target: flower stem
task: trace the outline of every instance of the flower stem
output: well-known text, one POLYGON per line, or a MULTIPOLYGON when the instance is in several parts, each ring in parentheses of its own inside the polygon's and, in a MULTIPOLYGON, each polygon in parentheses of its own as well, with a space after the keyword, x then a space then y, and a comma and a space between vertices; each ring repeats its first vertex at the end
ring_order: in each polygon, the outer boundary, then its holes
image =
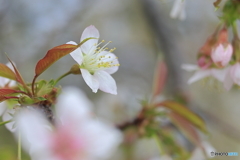
POLYGON ((73 73, 70 71, 67 72, 59 77, 55 82, 55 85, 63 78, 73 73))
POLYGON ((19 131, 18 140, 18 158, 16 159, 21 160, 21 135, 19 131))

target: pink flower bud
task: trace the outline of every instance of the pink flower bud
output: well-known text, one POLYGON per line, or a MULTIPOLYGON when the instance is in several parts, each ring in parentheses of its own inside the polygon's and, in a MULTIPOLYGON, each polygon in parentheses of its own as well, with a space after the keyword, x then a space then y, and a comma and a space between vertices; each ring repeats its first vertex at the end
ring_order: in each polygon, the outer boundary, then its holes
POLYGON ((197 63, 198 61, 198 65, 201 69, 205 69, 209 68, 212 63, 211 59, 204 56, 202 56, 198 59, 197 63))
POLYGON ((232 54, 233 52, 233 48, 231 44, 229 44, 225 47, 224 48, 223 44, 219 44, 217 47, 212 50, 211 57, 213 61, 217 66, 222 67, 226 66, 229 62, 231 59, 232 54))

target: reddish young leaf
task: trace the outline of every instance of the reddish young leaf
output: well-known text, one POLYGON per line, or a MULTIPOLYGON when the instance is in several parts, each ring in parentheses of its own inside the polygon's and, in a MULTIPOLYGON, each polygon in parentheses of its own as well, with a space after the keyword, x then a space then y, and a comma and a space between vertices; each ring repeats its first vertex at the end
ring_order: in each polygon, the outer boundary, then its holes
POLYGON ((172 121, 180 130, 186 137, 187 138, 193 143, 198 146, 201 146, 201 143, 200 138, 195 128, 184 118, 177 114, 173 112, 169 113, 169 116, 172 121))
POLYGON ((45 56, 45 57, 38 61, 38 62, 35 69, 35 77, 39 76, 42 72, 43 72, 54 63, 61 58, 66 55, 70 53, 76 49, 77 47, 77 45, 67 44, 62 44, 64 45, 57 46, 49 50, 45 56))
POLYGON ((14 93, 22 93, 27 94, 25 92, 17 90, 12 89, 8 89, 2 88, 4 89, 0 89, 0 102, 1 102, 7 99, 17 98, 19 97, 6 97, 14 93))
POLYGON ((207 130, 204 122, 198 115, 194 113, 183 105, 173 101, 167 101, 169 100, 165 101, 164 101, 155 105, 158 107, 164 107, 169 109, 183 117, 187 120, 192 124, 202 131, 206 133, 207 133, 207 130))
POLYGON ((3 77, 8 78, 14 80, 16 80, 15 74, 9 67, 4 64, 0 63, 0 76, 3 77))
POLYGON ((91 37, 83 40, 80 44, 76 45, 69 44, 65 44, 58 46, 55 47, 49 50, 48 51, 44 58, 43 58, 40 60, 38 62, 35 68, 35 76, 33 81, 34 83, 35 79, 49 67, 58 60, 64 56, 70 53, 79 47, 87 41, 91 39, 97 39, 93 37, 91 37))
POLYGON ((154 97, 160 94, 162 91, 164 87, 167 75, 167 69, 166 65, 164 61, 159 60, 157 63, 157 65, 155 71, 154 78, 153 87, 152 91, 153 89, 153 97, 154 97))
POLYGON ((2 89, 0 89, 0 97, 2 97, 10 94, 17 93, 25 93, 25 92, 17 90, 12 89, 8 89, 4 88, 2 89))
POLYGON ((15 73, 16 80, 24 86, 26 86, 24 81, 18 70, 15 66, 13 62, 12 62, 8 56, 7 57, 9 61, 12 65, 14 69, 15 73))

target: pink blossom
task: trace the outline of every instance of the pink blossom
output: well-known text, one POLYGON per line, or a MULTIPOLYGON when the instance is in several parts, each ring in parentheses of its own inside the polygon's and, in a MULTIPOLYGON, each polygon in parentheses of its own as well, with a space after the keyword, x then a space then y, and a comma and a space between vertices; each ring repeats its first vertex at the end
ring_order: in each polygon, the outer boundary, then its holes
MULTIPOLYGON (((102 48, 98 47, 103 41, 98 44, 99 32, 93 25, 91 25, 84 30, 81 37, 81 41, 82 41, 87 38, 94 37, 97 39, 91 39, 86 42, 79 48, 70 53, 70 54, 75 61, 79 64, 82 76, 87 85, 92 89, 92 91, 96 93, 98 89, 99 89, 105 92, 113 94, 117 94, 117 88, 115 80, 112 78, 111 74, 115 73, 118 70, 119 64, 117 57, 112 53, 110 53, 116 49, 113 49, 109 51, 106 50, 105 45, 102 48)), ((66 44, 70 44, 77 45, 77 43, 72 41, 71 41, 66 44)))
POLYGON ((59 97, 56 106, 56 120, 54 126, 50 125, 44 116, 36 110, 23 110, 16 116, 17 127, 22 135, 23 143, 23 147, 28 151, 30 150, 31 157, 35 160, 95 160, 108 158, 118 145, 122 138, 119 132, 114 128, 93 118, 91 112, 91 104, 83 93, 74 88, 67 88, 59 97))
POLYGON ((228 64, 231 59, 233 52, 233 48, 231 44, 229 44, 225 47, 221 44, 219 44, 216 48, 212 50, 211 57, 213 61, 217 66, 222 67, 226 66, 228 64))
POLYGON ((234 64, 235 65, 229 67, 228 70, 227 74, 224 81, 224 87, 228 90, 230 90, 233 84, 236 84, 240 86, 240 63, 238 63, 234 64))

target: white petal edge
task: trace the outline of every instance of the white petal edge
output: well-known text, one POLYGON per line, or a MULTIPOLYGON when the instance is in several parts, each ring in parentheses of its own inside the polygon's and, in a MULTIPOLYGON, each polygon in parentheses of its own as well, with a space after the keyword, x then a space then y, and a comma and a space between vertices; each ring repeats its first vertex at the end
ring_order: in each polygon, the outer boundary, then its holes
POLYGON ((4 102, 0 102, 0 116, 4 113, 7 108, 7 104, 4 102))
POLYGON ((77 123, 82 120, 90 116, 92 105, 92 104, 88 99, 84 93, 79 89, 72 87, 66 87, 68 88, 63 88, 62 92, 59 96, 57 101, 56 108, 57 117, 61 119, 59 120, 62 122, 71 120, 77 122, 77 123))
POLYGON ((196 71, 192 77, 188 80, 188 84, 190 84, 204 78, 211 75, 211 70, 198 70, 200 71, 196 71))
POLYGON ((183 69, 190 72, 193 71, 199 70, 199 67, 197 65, 187 64, 182 64, 181 67, 183 69))
MULTIPOLYGON (((75 61, 80 65, 82 64, 83 59, 83 55, 81 50, 79 46, 77 49, 76 49, 72 52, 70 54, 75 61)), ((77 43, 73 41, 70 41, 65 44, 68 44, 77 45, 77 43)))
POLYGON ((24 147, 27 152, 31 149, 31 153, 30 154, 35 157, 39 156, 43 156, 40 154, 45 154, 48 149, 50 140, 50 132, 48 128, 46 127, 49 127, 49 124, 44 116, 35 110, 31 109, 32 110, 26 109, 22 109, 16 116, 16 124, 18 131, 15 136, 18 137, 18 133, 21 132, 22 142, 24 147))
MULTIPOLYGON (((110 65, 115 65, 119 64, 119 62, 115 54, 105 51, 102 52, 98 54, 100 55, 98 57, 102 56, 103 54, 106 58, 101 61, 105 62, 109 62, 112 64, 110 65)), ((119 66, 115 66, 108 68, 107 68, 103 70, 110 74, 112 74, 116 72, 118 70, 119 66)))
POLYGON ((222 69, 211 69, 211 70, 213 77, 214 77, 220 81, 221 82, 223 82, 225 78, 228 71, 228 69, 226 68, 222 69))
POLYGON ((175 0, 174 4, 173 5, 172 9, 170 13, 170 17, 172 18, 176 18, 178 17, 182 20, 184 20, 186 16, 185 11, 185 1, 183 0, 175 0))
POLYGON ((114 128, 103 123, 99 121, 93 120, 85 124, 86 125, 84 128, 86 136, 88 136, 89 140, 89 143, 87 151, 88 151, 89 155, 94 156, 94 158, 101 159, 105 159, 110 158, 108 157, 112 155, 109 153, 113 153, 122 140, 122 136, 120 132, 114 128))
POLYGON ((89 71, 85 69, 81 69, 81 73, 83 77, 83 78, 87 85, 91 88, 94 93, 96 93, 99 88, 99 83, 97 79, 92 75, 91 75, 89 71))
POLYGON ((87 41, 83 44, 82 44, 81 48, 83 52, 83 53, 88 54, 94 50, 95 50, 96 46, 93 45, 97 45, 99 37, 100 37, 99 31, 94 27, 96 26, 91 25, 86 28, 85 29, 82 34, 80 41, 83 41, 84 39, 92 37, 96 38, 98 39, 91 39, 87 41))
POLYGON ((116 83, 112 76, 108 73, 104 71, 97 71, 96 73, 95 71, 94 78, 95 76, 98 81, 100 86, 99 85, 99 89, 105 92, 110 93, 116 95, 117 93, 117 88, 116 83))

